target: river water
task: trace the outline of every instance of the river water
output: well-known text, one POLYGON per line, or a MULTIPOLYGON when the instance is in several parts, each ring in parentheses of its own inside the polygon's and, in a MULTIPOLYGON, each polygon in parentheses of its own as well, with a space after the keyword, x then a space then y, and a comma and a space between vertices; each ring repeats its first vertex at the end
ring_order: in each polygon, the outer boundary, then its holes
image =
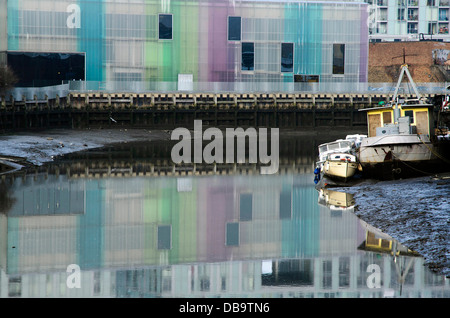
POLYGON ((314 134, 282 135, 280 142, 280 167, 277 175, 262 175, 251 165, 236 165, 232 167, 200 167, 180 173, 170 161, 170 142, 131 142, 65 155, 38 168, 6 175, 1 179, 0 214, 0 297, 124 297, 201 298, 226 297, 279 298, 404 297, 449 298, 450 286, 448 278, 430 271, 424 264, 424 258, 355 215, 355 198, 352 194, 339 191, 316 189, 313 174, 317 145, 331 140, 329 136, 314 134))

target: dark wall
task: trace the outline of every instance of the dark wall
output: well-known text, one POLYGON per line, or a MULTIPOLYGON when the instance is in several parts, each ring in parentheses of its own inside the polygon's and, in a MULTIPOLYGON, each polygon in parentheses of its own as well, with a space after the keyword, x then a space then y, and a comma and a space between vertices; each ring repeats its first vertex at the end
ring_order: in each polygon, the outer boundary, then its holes
POLYGON ((85 56, 81 53, 44 53, 22 52, 7 52, 7 63, 13 70, 19 79, 17 87, 35 87, 55 85, 60 85, 62 81, 75 80, 85 80, 85 56))

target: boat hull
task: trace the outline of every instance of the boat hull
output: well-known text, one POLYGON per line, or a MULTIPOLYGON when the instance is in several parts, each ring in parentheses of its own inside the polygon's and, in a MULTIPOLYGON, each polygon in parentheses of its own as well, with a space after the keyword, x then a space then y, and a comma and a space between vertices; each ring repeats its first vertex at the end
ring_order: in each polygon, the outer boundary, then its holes
POLYGON ((366 139, 361 145, 359 152, 358 158, 362 168, 363 176, 372 178, 386 180, 421 176, 433 174, 445 170, 449 165, 446 161, 443 149, 430 142, 426 137, 420 138, 416 135, 395 135, 388 138, 383 138, 384 136, 371 137, 366 139))
POLYGON ((346 181, 348 179, 354 176, 358 168, 358 163, 354 162, 334 161, 326 160, 323 166, 323 171, 326 176, 333 179, 333 178, 346 181))

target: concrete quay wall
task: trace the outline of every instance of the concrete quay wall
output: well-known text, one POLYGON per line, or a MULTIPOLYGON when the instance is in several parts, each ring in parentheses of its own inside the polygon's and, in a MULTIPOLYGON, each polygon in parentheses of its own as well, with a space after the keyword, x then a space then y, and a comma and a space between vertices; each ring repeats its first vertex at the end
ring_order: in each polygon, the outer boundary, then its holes
MULTIPOLYGON (((14 100, 2 100, 0 106, 0 130, 6 131, 22 129, 62 127, 73 128, 98 127, 144 127, 169 128, 193 126, 193 120, 202 119, 205 125, 226 126, 240 126, 302 128, 331 126, 336 127, 365 127, 366 123, 365 113, 357 111, 363 108, 375 107, 382 101, 388 101, 391 94, 364 94, 258 93, 203 93, 104 93, 98 92, 86 93, 70 92, 67 96, 60 98, 30 99, 14 100)), ((437 94, 427 94, 423 97, 438 101, 437 94)), ((413 98, 410 94, 404 98, 413 98)))

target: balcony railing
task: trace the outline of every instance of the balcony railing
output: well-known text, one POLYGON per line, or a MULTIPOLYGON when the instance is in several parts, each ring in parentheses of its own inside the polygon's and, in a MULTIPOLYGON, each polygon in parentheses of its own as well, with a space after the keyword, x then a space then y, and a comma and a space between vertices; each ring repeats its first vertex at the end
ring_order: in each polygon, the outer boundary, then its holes
POLYGON ((438 34, 448 34, 448 27, 440 27, 439 30, 438 34))

